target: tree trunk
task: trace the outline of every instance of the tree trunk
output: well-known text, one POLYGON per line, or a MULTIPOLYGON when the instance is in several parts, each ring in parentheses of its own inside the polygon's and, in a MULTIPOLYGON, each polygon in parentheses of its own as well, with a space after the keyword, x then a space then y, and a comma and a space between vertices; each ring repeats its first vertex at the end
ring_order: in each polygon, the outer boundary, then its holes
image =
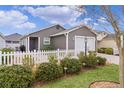
POLYGON ((120 54, 119 52, 120 56, 119 54, 120 59, 119 68, 119 76, 121 88, 124 88, 124 47, 122 48, 119 49, 120 54))

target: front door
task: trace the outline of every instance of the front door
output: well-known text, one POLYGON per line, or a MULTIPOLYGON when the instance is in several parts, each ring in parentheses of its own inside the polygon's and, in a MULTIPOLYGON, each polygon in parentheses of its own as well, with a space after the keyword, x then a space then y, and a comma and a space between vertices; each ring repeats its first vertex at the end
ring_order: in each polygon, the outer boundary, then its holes
POLYGON ((30 51, 37 50, 38 50, 38 37, 30 37, 30 51))

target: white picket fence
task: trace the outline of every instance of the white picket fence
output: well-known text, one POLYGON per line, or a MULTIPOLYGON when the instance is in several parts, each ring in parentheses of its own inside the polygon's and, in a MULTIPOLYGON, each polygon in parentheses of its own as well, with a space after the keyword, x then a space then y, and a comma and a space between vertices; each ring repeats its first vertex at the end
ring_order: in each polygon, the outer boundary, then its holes
POLYGON ((68 55, 72 56, 76 55, 75 54, 74 50, 68 50, 68 52, 65 50, 61 50, 57 49, 59 50, 44 51, 33 51, 29 52, 31 51, 25 52, 18 52, 4 53, 0 52, 0 65, 11 65, 16 64, 20 65, 24 63, 25 61, 29 62, 27 61, 31 61, 35 64, 43 63, 44 62, 48 62, 48 57, 51 56, 56 56, 57 58, 57 60, 61 60, 62 59, 66 56, 68 55))

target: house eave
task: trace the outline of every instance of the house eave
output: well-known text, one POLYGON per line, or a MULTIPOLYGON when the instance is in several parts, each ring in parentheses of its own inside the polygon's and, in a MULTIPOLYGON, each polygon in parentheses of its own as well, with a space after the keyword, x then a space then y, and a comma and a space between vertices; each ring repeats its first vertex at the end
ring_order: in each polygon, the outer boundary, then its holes
POLYGON ((86 26, 79 26, 75 28, 74 29, 68 30, 64 32, 57 33, 49 36, 53 37, 56 36, 63 35, 67 33, 69 33, 73 31, 75 31, 83 27, 84 27, 88 29, 96 36, 97 34, 95 32, 94 33, 92 29, 86 26))
POLYGON ((66 29, 62 26, 58 24, 53 24, 55 25, 52 25, 48 27, 42 28, 42 29, 28 34, 24 36, 19 40, 21 40, 27 37, 28 37, 28 36, 33 34, 44 30, 47 29, 51 28, 58 25, 65 30, 66 29))

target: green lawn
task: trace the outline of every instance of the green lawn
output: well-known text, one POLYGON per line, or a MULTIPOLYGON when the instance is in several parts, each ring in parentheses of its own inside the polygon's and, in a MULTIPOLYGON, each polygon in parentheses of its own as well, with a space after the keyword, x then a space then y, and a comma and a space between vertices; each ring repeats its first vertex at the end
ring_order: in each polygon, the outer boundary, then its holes
POLYGON ((116 65, 108 65, 106 66, 97 68, 97 69, 84 72, 82 72, 78 75, 74 75, 70 77, 65 78, 56 80, 48 83, 49 84, 46 84, 43 86, 40 87, 49 88, 87 88, 91 82, 98 80, 107 80, 114 81, 118 82, 119 80, 118 70, 118 66, 116 65))

